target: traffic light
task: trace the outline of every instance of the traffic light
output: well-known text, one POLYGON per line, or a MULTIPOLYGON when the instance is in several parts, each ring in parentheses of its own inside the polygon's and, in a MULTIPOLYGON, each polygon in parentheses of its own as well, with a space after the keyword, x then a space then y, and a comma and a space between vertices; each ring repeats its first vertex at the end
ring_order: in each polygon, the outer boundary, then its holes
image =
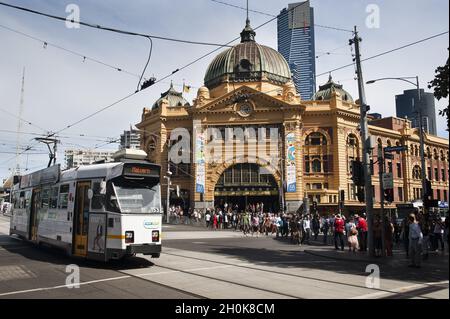
POLYGON ((344 202, 345 200, 345 190, 341 190, 340 193, 340 202, 344 202))
POLYGON ((365 189, 362 187, 358 187, 357 192, 357 196, 358 200, 360 203, 364 203, 365 201, 365 189))
POLYGON ((365 184, 365 178, 364 171, 364 167, 362 162, 358 160, 359 161, 353 161, 351 162, 352 168, 352 179, 355 185, 358 186, 364 186, 365 184))
POLYGON ((393 189, 385 189, 384 192, 384 198, 387 202, 392 203, 394 200, 394 194, 393 189))
POLYGON ((314 212, 317 212, 317 203, 315 200, 313 203, 313 208, 314 212))

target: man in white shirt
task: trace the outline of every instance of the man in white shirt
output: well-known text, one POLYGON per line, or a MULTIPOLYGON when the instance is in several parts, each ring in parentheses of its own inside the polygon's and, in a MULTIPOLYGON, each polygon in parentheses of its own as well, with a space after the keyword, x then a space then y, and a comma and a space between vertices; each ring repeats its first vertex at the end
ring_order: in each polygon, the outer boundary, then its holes
POLYGON ((306 244, 310 245, 309 240, 311 232, 310 220, 308 215, 304 217, 303 222, 303 227, 304 235, 302 239, 301 244, 303 244, 306 240, 306 244))

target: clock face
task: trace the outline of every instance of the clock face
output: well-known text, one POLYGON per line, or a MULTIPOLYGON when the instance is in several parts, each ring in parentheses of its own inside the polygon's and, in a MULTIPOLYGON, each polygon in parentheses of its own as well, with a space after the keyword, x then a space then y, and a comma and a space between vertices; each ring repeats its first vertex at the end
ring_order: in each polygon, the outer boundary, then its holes
POLYGON ((251 105, 247 104, 241 104, 239 108, 239 113, 240 115, 245 117, 248 116, 252 113, 252 109, 251 105))

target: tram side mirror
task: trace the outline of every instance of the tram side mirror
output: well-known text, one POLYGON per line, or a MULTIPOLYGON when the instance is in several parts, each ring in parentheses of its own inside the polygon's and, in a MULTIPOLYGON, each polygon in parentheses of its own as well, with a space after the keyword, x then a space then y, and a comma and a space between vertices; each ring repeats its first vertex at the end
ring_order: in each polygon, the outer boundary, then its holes
POLYGON ((100 194, 105 195, 106 193, 106 182, 104 181, 103 180, 100 184, 100 194))
POLYGON ((91 201, 94 196, 94 193, 92 189, 89 189, 88 192, 88 197, 91 201))

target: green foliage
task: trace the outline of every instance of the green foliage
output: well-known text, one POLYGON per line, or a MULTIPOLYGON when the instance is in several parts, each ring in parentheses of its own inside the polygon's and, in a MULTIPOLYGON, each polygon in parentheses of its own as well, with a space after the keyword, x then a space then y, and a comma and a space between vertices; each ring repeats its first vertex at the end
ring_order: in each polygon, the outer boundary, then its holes
MULTIPOLYGON (((448 98, 449 94, 449 59, 447 59, 446 65, 438 67, 435 71, 436 75, 434 80, 430 82, 428 87, 429 89, 434 88, 434 95, 439 102, 442 99, 448 98)), ((447 124, 448 126, 447 131, 450 131, 449 112, 449 105, 447 105, 445 109, 439 111, 439 115, 447 117, 447 124)))

